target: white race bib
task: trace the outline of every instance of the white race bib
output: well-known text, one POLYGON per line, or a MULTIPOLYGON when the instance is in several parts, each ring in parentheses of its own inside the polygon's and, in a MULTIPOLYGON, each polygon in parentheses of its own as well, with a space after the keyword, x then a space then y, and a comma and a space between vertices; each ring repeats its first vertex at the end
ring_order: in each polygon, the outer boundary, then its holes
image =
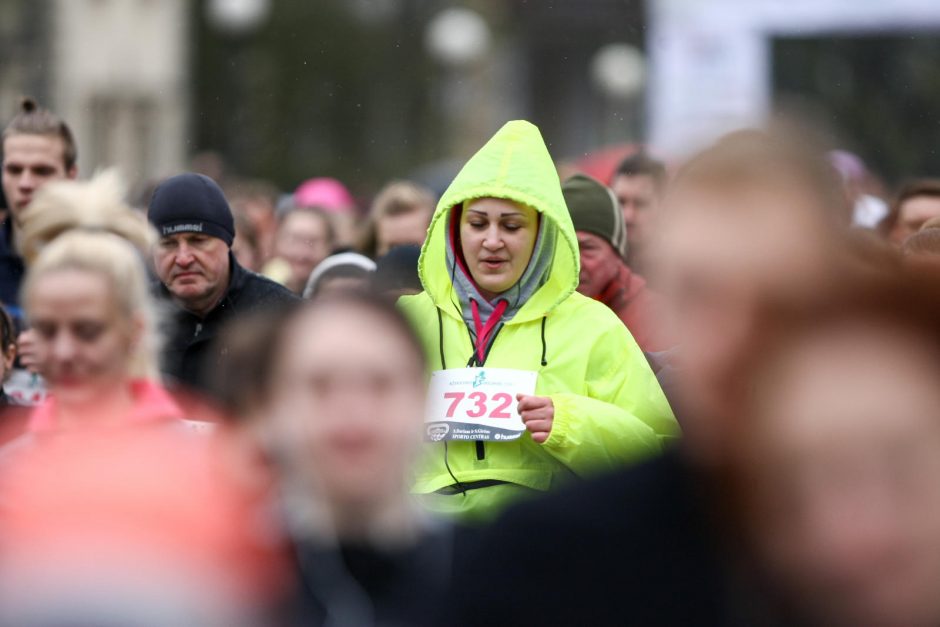
POLYGON ((471 368, 439 370, 432 373, 429 388, 428 410, 425 422, 426 439, 433 441, 456 440, 489 441, 508 441, 518 439, 525 431, 525 426, 518 413, 516 395, 520 393, 530 395, 534 394, 538 372, 510 369, 480 367, 471 368))

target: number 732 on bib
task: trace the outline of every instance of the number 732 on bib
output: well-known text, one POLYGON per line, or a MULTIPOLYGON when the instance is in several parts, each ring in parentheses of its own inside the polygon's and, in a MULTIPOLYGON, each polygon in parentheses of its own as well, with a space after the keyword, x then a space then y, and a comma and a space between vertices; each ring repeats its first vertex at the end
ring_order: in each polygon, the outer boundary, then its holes
POLYGON ((453 440, 494 441, 507 441, 517 439, 525 433, 525 427, 517 411, 516 394, 534 394, 538 374, 534 371, 494 368, 465 368, 434 371, 431 377, 425 424, 425 438, 432 441, 453 440))

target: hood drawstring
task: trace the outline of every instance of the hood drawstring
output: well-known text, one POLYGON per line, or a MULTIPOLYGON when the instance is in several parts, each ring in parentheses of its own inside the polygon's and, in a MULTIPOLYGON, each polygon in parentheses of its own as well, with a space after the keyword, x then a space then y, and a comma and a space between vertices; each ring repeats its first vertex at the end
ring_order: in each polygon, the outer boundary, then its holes
POLYGON ((441 367, 442 371, 447 369, 444 348, 444 338, 442 314, 440 308, 436 308, 438 320, 439 338, 439 348, 441 367))
POLYGON ((481 319, 478 303, 475 299, 470 299, 471 308, 475 329, 475 359, 480 366, 485 362, 491 340, 495 338, 494 330, 500 322, 509 304, 507 300, 503 299, 498 301, 485 323, 481 319))
POLYGON ((541 364, 543 367, 547 365, 546 352, 547 354, 547 347, 545 335, 545 330, 546 326, 547 316, 543 316, 541 324, 541 341, 542 345, 541 364))

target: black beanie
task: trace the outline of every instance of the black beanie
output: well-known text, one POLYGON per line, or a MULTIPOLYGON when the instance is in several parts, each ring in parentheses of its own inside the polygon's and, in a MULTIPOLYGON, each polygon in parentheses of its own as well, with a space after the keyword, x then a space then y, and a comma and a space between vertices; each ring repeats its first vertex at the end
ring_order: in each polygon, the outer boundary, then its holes
POLYGON ((199 233, 218 238, 231 247, 235 234, 234 219, 230 208, 219 186, 210 178, 202 174, 186 173, 169 178, 157 186, 151 199, 148 211, 148 219, 158 230, 160 237, 186 232, 199 233))
POLYGON ((622 258, 626 259, 627 253, 626 227, 621 209, 612 191, 596 180, 583 174, 577 174, 566 180, 562 186, 562 192, 576 231, 585 231, 604 238, 622 258))

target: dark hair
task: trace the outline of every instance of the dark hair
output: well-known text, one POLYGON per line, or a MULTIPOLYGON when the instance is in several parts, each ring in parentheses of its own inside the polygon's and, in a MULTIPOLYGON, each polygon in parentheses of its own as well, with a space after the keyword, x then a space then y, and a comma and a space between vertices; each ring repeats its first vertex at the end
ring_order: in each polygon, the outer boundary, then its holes
POLYGON ((641 150, 624 158, 617 167, 612 178, 612 180, 618 176, 648 176, 652 177, 657 188, 660 189, 665 185, 667 176, 666 168, 664 163, 649 156, 646 152, 641 150))
POLYGON ((11 344, 15 344, 17 337, 17 329, 13 319, 5 307, 0 304, 0 352, 5 353, 11 344))
POLYGON ((416 245, 404 245, 394 247, 387 253, 376 260, 376 269, 372 277, 373 288, 378 293, 401 290, 413 290, 419 292, 423 289, 418 272, 418 262, 420 257, 421 247, 416 245))
POLYGON ((929 197, 940 198, 940 179, 934 178, 925 178, 905 182, 900 188, 891 204, 889 212, 878 226, 878 230, 883 236, 887 237, 897 224, 903 204, 914 197, 929 197))
POLYGON ((4 141, 14 135, 45 135, 58 137, 63 141, 64 147, 63 159, 66 171, 74 168, 77 162, 77 149, 72 132, 67 124, 52 112, 47 109, 40 107, 34 99, 25 96, 20 103, 19 111, 8 124, 3 132, 2 137, 4 141))
MULTIPOLYGON (((219 337, 219 344, 225 347, 226 357, 213 372, 212 389, 229 416, 236 421, 247 417, 260 408, 269 400, 278 360, 290 340, 295 324, 311 312, 332 308, 347 308, 369 313, 387 322, 406 342, 423 370, 426 365, 424 350, 410 324, 394 305, 366 292, 345 292, 341 294, 330 294, 314 301, 302 301, 244 316, 227 325, 219 337)), ((391 360, 401 356, 389 356, 391 360)))

